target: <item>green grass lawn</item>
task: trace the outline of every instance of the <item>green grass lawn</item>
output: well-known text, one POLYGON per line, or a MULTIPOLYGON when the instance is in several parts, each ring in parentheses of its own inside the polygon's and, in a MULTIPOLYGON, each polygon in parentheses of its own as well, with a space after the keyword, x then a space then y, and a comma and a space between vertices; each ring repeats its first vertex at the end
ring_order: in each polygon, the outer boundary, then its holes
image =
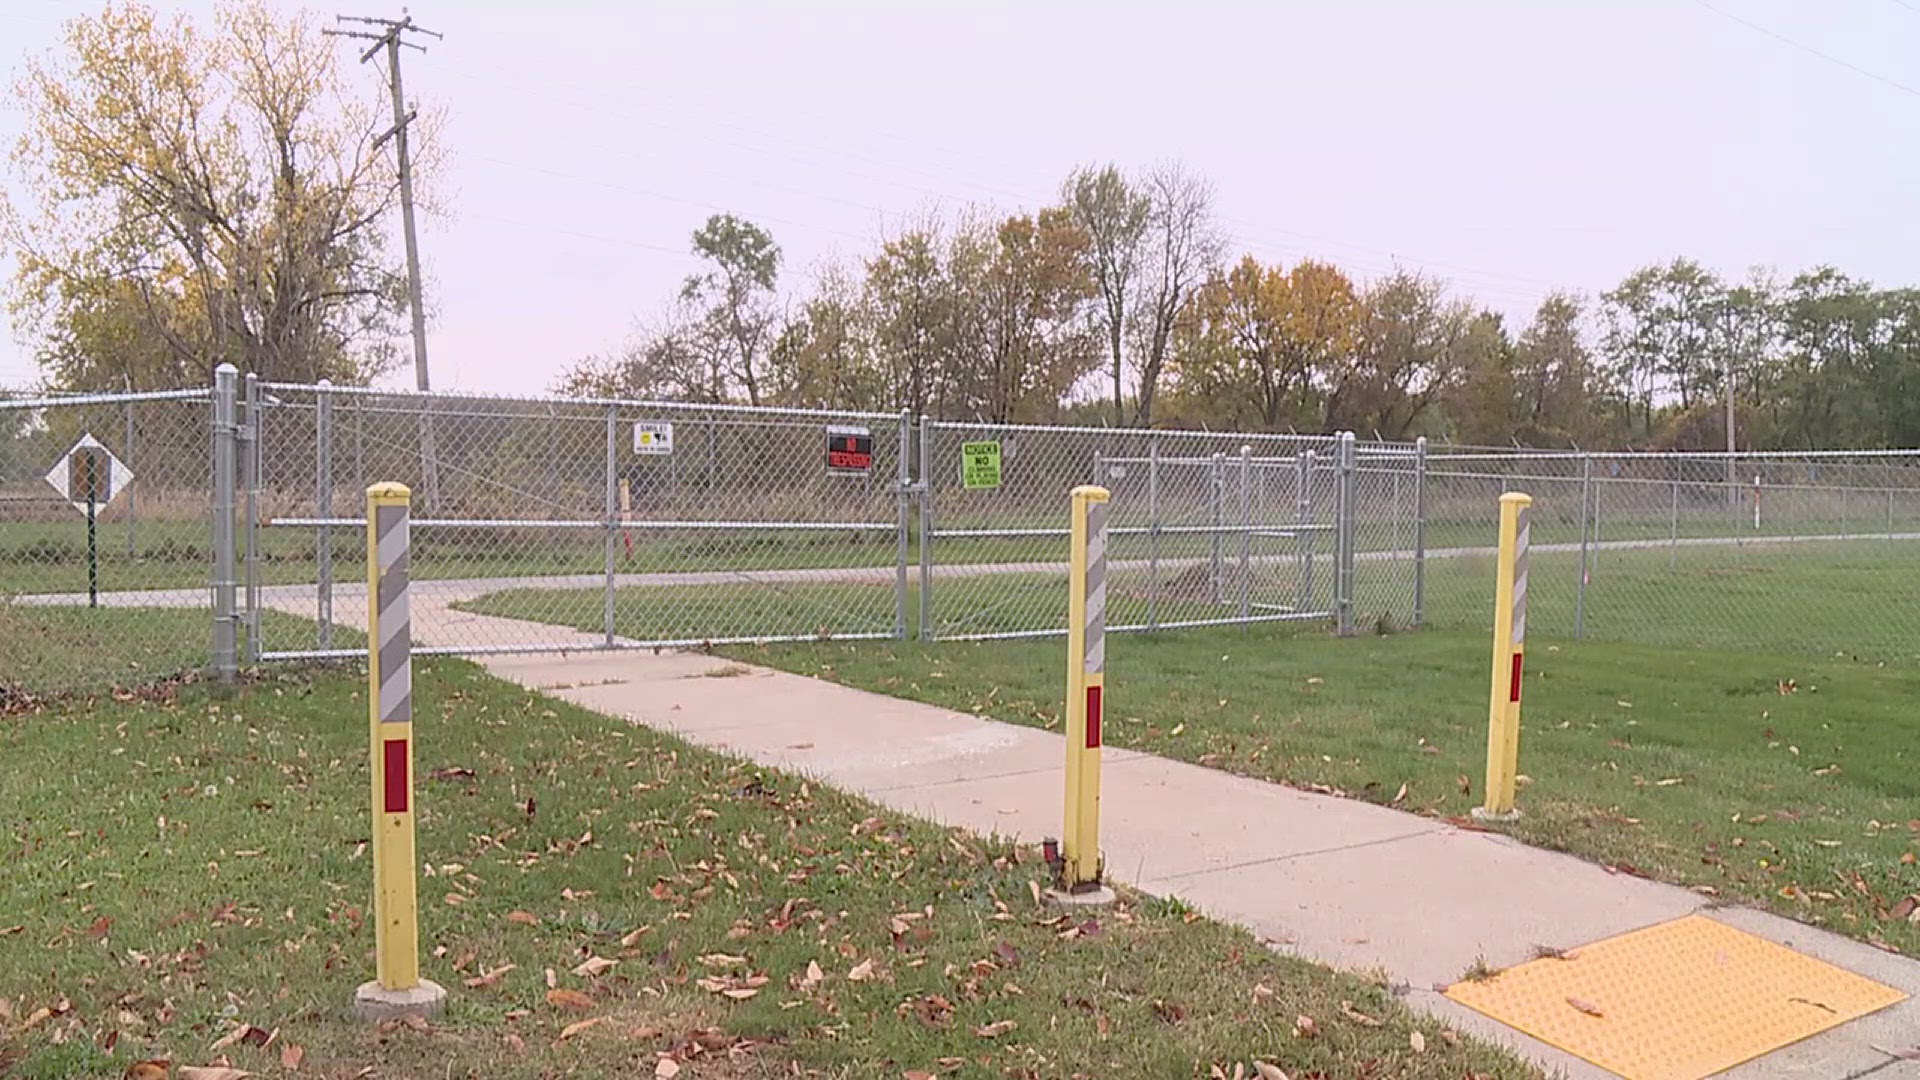
MULTIPOLYGON (((1538 639, 1530 643, 1521 748, 1523 818, 1504 828, 1524 840, 1735 901, 1746 901, 1908 953, 1920 952, 1920 928, 1904 918, 1903 898, 1920 891, 1920 752, 1912 703, 1920 697, 1920 670, 1842 658, 1538 639)), ((1252 626, 1112 637, 1108 645, 1108 742, 1265 779, 1340 793, 1442 818, 1461 819, 1481 800, 1491 645, 1480 631, 1428 631, 1338 640, 1316 632, 1252 626)), ((1058 725, 1063 661, 1058 643, 821 643, 730 649, 746 659, 1011 722, 1050 728, 1058 725)))
MULTIPOLYGON (((0 601, 0 714, 5 714, 10 698, 64 694, 95 694, 136 687, 206 671, 210 657, 211 625, 208 609, 27 606, 0 601)), ((311 623, 267 610, 261 619, 263 634, 312 636, 311 623)), ((358 631, 337 629, 338 641, 347 648, 365 640, 358 631)))
POLYGON ((0 1076, 115 1076, 142 1057, 232 1066, 266 1075, 361 1076, 655 1076, 672 1059, 685 1077, 864 1076, 1204 1076, 1262 1059, 1298 1076, 1524 1077, 1531 1069, 1402 1009, 1383 988, 1272 953, 1246 934, 1138 896, 1107 913, 1062 920, 1035 905, 1030 885, 1043 875, 1031 852, 922 823, 823 788, 519 689, 458 660, 417 665, 423 974, 450 987, 448 1016, 426 1028, 360 1026, 343 1018, 355 986, 372 974, 364 675, 284 670, 223 694, 190 685, 143 700, 64 701, 0 721, 0 805, 6 874, 0 876, 0 1076), (1301 1015, 1317 1022, 1316 1038, 1294 1034, 1301 1015), (1348 1019, 1347 1007, 1383 1021, 1375 1028, 1348 1019))

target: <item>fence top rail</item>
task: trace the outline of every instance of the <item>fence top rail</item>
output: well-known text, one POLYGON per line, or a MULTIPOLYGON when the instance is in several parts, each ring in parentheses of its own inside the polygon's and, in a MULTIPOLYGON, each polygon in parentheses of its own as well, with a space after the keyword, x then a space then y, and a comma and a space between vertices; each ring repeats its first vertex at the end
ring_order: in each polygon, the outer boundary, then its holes
POLYGON ((265 390, 416 400, 451 401, 494 401, 509 403, 563 405, 596 408, 616 407, 696 413, 727 414, 773 417, 805 417, 897 422, 909 414, 902 412, 871 412, 763 406, 728 403, 669 402, 622 398, 572 397, 559 395, 513 394, 457 390, 436 390, 422 391, 410 389, 272 382, 260 384, 265 390))
POLYGON ((1458 452, 1444 449, 1429 450, 1428 460, 1477 461, 1578 460, 1589 459, 1669 461, 1707 461, 1721 463, 1728 461, 1866 458, 1897 459, 1920 459, 1920 448, 1892 449, 1738 451, 1730 454, 1724 451, 1551 451, 1520 448, 1503 451, 1458 452))
POLYGON ((1179 429, 1026 424, 955 420, 939 420, 922 416, 922 425, 933 429, 1026 432, 1115 436, 1137 438, 1206 439, 1247 443, 1283 440, 1331 445, 1338 443, 1339 435, 1287 433, 1283 432, 1246 432, 1179 429))
MULTIPOLYGON (((1662 487, 1682 487, 1690 489, 1718 489, 1752 494, 1756 487, 1752 477, 1740 478, 1730 483, 1723 479, 1700 479, 1596 476, 1590 477, 1594 484, 1618 485, 1635 484, 1662 487)), ((1757 486, 1761 491, 1806 491, 1843 494, 1850 493, 1907 494, 1920 493, 1920 487, 1858 484, 1820 484, 1762 481, 1757 486)), ((1497 472, 1468 472, 1441 470, 1430 470, 1426 475, 1431 478, 1495 481, 1530 481, 1563 484, 1580 484, 1584 479, 1579 475, 1561 476, 1497 472)))
POLYGON ((125 392, 42 396, 31 398, 9 398, 0 396, 0 409, 34 409, 69 406, 134 403, 155 401, 210 400, 212 391, 208 388, 163 391, 125 392))

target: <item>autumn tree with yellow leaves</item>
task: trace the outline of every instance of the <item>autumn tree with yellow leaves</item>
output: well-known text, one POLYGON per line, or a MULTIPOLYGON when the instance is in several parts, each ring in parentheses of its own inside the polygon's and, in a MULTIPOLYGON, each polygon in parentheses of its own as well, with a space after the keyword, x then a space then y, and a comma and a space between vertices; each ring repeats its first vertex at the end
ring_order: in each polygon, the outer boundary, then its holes
MULTIPOLYGON (((399 197, 391 156, 374 143, 385 127, 376 96, 346 86, 339 48, 305 14, 282 14, 245 0, 219 6, 209 27, 135 3, 117 3, 69 22, 61 48, 27 64, 15 92, 28 117, 12 156, 13 173, 0 230, 18 265, 9 299, 52 385, 67 389, 201 385, 220 361, 271 379, 364 382, 391 364, 406 302, 405 279, 390 249, 387 220, 399 197)), ((433 161, 431 124, 420 124, 415 136, 426 144, 416 163, 433 161)))

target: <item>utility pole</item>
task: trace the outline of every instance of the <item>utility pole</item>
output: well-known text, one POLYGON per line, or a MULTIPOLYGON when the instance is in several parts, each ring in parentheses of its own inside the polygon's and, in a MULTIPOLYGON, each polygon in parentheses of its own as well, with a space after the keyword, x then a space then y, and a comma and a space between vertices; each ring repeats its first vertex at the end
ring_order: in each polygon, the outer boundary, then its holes
MULTIPOLYGON (((417 389, 423 393, 431 389, 426 346, 421 276, 415 222, 408 128, 418 114, 405 103, 399 51, 403 46, 425 52, 425 47, 402 37, 407 32, 421 33, 443 41, 443 35, 415 25, 404 10, 401 20, 339 15, 337 21, 363 24, 383 28, 379 33, 357 30, 324 30, 324 34, 373 41, 359 59, 364 64, 384 50, 388 65, 388 80, 394 119, 393 126, 374 140, 376 150, 390 138, 395 142, 410 298, 412 338, 417 389)), ((423 404, 420 429, 420 444, 424 485, 423 500, 428 509, 438 505, 437 460, 434 451, 433 427, 423 404)))

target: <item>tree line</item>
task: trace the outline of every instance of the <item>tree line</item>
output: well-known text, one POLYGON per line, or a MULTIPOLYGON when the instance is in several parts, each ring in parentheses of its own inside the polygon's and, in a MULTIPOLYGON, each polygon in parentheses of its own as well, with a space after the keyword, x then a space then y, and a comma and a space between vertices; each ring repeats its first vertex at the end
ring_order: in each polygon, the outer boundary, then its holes
POLYGON ((767 230, 732 215, 715 215, 692 236, 705 270, 690 277, 663 317, 618 352, 574 363, 555 384, 563 393, 876 411, 903 409, 944 419, 1318 432, 1347 429, 1392 440, 1424 435, 1465 444, 1725 450, 1729 406, 1738 449, 1917 446, 1920 440, 1920 294, 1916 289, 1882 289, 1826 266, 1783 280, 1766 271, 1729 281, 1685 258, 1643 267, 1591 300, 1569 291, 1549 293, 1520 328, 1435 276, 1402 268, 1365 284, 1330 262, 1267 263, 1249 254, 1232 260, 1205 181, 1176 165, 1132 175, 1102 164, 1073 171, 1054 206, 1004 215, 973 209, 947 222, 931 215, 883 239, 863 261, 825 265, 799 296, 780 294, 781 250, 767 230))
MULTIPOLYGON (((700 264, 647 329, 613 352, 568 364, 554 384, 567 393, 920 413, 950 419, 1426 435, 1467 443, 1724 449, 1729 415, 1741 449, 1920 446, 1920 290, 1879 287, 1830 267, 1728 280, 1685 258, 1646 266, 1597 296, 1552 292, 1519 326, 1433 274, 1401 269, 1366 282, 1315 258, 1284 265, 1235 252, 1204 177, 1175 164, 1135 172, 1097 163, 1073 170, 1047 207, 928 214, 884 236, 862 257, 820 267, 796 288, 776 238, 755 222, 717 214, 691 234, 700 264)), ((380 108, 346 83, 339 51, 308 15, 271 12, 256 0, 226 0, 208 23, 124 1, 70 21, 63 47, 25 67, 16 92, 27 119, 0 214, 0 237, 16 260, 10 307, 52 390, 199 386, 222 360, 273 379, 366 383, 394 366, 405 325, 405 281, 389 239, 397 191, 380 108)), ((420 119, 420 172, 430 179, 437 158, 433 108, 420 119)))

